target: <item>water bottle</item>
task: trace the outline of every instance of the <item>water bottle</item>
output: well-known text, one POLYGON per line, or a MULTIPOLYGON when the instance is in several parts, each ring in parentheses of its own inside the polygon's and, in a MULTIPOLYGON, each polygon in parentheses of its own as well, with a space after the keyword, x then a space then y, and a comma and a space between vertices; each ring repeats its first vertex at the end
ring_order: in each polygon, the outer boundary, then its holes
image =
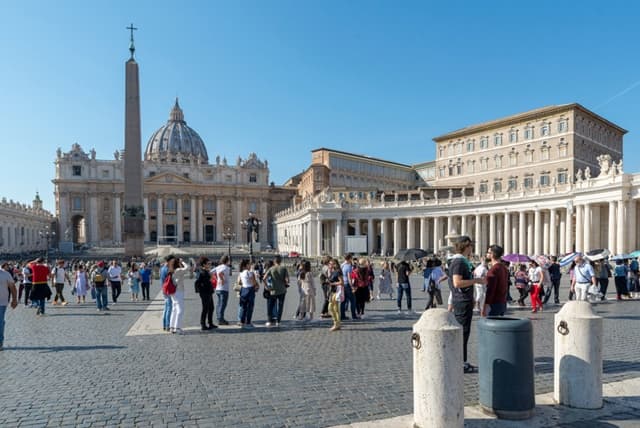
POLYGON ((267 279, 267 289, 272 289, 273 287, 272 283, 272 279, 271 276, 268 276, 267 279))

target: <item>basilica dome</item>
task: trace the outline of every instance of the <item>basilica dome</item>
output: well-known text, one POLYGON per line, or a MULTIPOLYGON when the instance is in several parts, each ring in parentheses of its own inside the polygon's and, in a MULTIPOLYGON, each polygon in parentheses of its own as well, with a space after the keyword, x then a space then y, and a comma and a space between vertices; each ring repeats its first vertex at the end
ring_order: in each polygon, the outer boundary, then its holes
POLYGON ((169 119, 166 124, 153 133, 146 146, 144 158, 145 160, 175 163, 189 163, 204 164, 208 163, 208 157, 206 148, 203 141, 196 131, 189 127, 184 119, 184 114, 178 103, 178 98, 175 103, 171 111, 169 119))

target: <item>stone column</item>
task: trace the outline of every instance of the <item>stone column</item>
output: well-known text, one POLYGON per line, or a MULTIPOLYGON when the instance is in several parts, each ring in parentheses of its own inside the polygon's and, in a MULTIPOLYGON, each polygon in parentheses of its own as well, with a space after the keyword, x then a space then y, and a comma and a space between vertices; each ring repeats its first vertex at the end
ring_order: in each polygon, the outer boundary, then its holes
POLYGON ((323 234, 322 236, 323 222, 318 214, 317 220, 316 237, 316 255, 321 257, 322 253, 322 242, 323 234))
POLYGON ((542 237, 543 238, 542 253, 546 255, 550 254, 549 250, 550 236, 549 238, 550 232, 550 213, 546 212, 542 212, 542 226, 543 230, 542 237))
POLYGON ((519 212, 518 231, 518 253, 528 255, 526 244, 526 236, 525 232, 526 222, 526 214, 523 210, 519 212))
POLYGON ((414 248, 415 246, 415 220, 412 218, 408 218, 406 221, 407 226, 406 228, 407 232, 406 241, 406 248, 414 248))
POLYGON ((477 213, 475 216, 475 225, 474 223, 475 229, 475 235, 474 239, 476 247, 476 252, 478 249, 478 247, 481 243, 481 216, 477 213))
POLYGON ((509 212, 505 212, 504 217, 504 241, 503 245, 504 253, 507 254, 511 253, 511 215, 509 212))
POLYGON ((628 232, 626 235, 628 239, 627 246, 629 252, 637 250, 636 244, 637 236, 637 217, 636 208, 637 204, 635 200, 632 199, 628 201, 627 219, 628 227, 628 232))
POLYGON ((591 227, 591 238, 590 240, 591 248, 605 248, 606 243, 602 242, 601 235, 601 212, 600 205, 594 204, 591 207, 591 219, 590 223, 591 227))
MULTIPOLYGON (((223 202, 220 198, 216 198, 216 241, 222 241, 222 235, 225 231, 224 226, 223 203, 223 202)), ((260 235, 263 235, 263 229, 265 232, 268 228, 268 225, 266 221, 266 217, 264 217, 263 224, 260 229, 260 235)))
POLYGON ((356 236, 361 235, 360 219, 355 219, 355 228, 354 226, 355 231, 354 232, 356 236))
POLYGON ((584 233, 583 244, 583 249, 585 252, 592 249, 591 236, 592 219, 591 212, 591 207, 589 203, 586 203, 583 207, 584 211, 583 216, 583 220, 584 224, 582 229, 584 233))
MULTIPOLYGON (((198 195, 197 200, 197 239, 200 243, 204 241, 204 219, 203 212, 204 214, 203 203, 203 197, 198 195)), ((238 240, 241 236, 240 232, 236 228, 236 234, 238 240)), ((239 221, 238 224, 235 226, 239 226, 239 221)))
POLYGON ((566 211, 560 210, 559 213, 560 220, 559 225, 559 251, 555 254, 559 255, 564 252, 567 252, 566 247, 567 247, 566 240, 566 225, 567 227, 566 218, 566 211))
POLYGON ((236 236, 239 238, 238 241, 248 245, 247 235, 246 230, 242 228, 240 222, 248 219, 244 212, 243 207, 243 201, 239 198, 236 202, 236 216, 232 217, 235 219, 235 224, 236 236))
POLYGON ((150 240, 149 219, 150 214, 149 212, 149 208, 148 197, 144 197, 143 200, 143 206, 145 217, 143 222, 144 236, 144 241, 148 241, 150 240))
POLYGON ((447 218, 447 224, 445 232, 445 236, 446 235, 452 234, 450 233, 453 232, 455 228, 454 221, 454 217, 451 215, 450 214, 447 218))
POLYGON ((428 218, 424 217, 420 217, 420 248, 426 250, 427 250, 429 246, 428 241, 429 243, 429 233, 428 226, 429 228, 428 218))
POLYGON ((381 254, 382 256, 386 256, 388 252, 389 246, 389 229, 388 220, 384 218, 383 217, 380 221, 381 237, 381 254))
POLYGON ((375 249, 376 244, 375 239, 376 236, 374 228, 374 220, 370 218, 367 221, 367 232, 368 254, 371 254, 376 248, 375 249))
POLYGON ((565 252, 571 252, 574 250, 573 225, 573 209, 571 206, 566 209, 565 224, 565 252))
POLYGON ((620 254, 624 253, 626 249, 625 246, 625 241, 624 237, 627 232, 627 226, 625 221, 626 217, 625 202, 620 200, 617 207, 617 234, 616 241, 617 247, 615 253, 620 254))
POLYGON ((462 215, 461 218, 461 223, 460 232, 458 232, 462 235, 468 235, 467 228, 467 217, 466 215, 462 215))
POLYGON ((176 231, 177 237, 175 241, 179 243, 183 241, 183 223, 182 225, 183 219, 182 210, 183 206, 182 199, 182 195, 178 195, 176 199, 176 231))
POLYGON ((527 253, 524 253, 528 255, 532 255, 535 253, 534 240, 534 221, 531 221, 532 213, 528 213, 527 216, 527 253))
MULTIPOLYGON (((491 245, 496 243, 496 217, 495 213, 490 213, 489 216, 489 244, 484 246, 487 247, 489 246, 487 245, 491 245)), ((481 248, 480 250, 484 251, 487 248, 481 248)))
POLYGON ((433 251, 436 252, 438 251, 440 247, 439 242, 441 230, 440 223, 440 217, 436 216, 435 218, 434 216, 434 224, 433 228, 434 232, 433 247, 433 251))
POLYGON ((336 256, 341 258, 344 254, 343 247, 343 229, 342 220, 337 218, 336 223, 336 229, 335 233, 336 239, 335 238, 336 256))
POLYGON ((159 194, 157 197, 157 211, 156 220, 157 224, 156 227, 157 239, 160 240, 160 237, 164 235, 163 228, 163 202, 162 198, 159 194))
POLYGON ((393 221, 393 255, 397 254, 400 248, 400 240, 401 230, 400 232, 401 226, 400 221, 398 218, 394 218, 393 221))
POLYGON ((608 249, 613 252, 615 252, 616 246, 616 205, 615 201, 609 201, 608 220, 608 249))
POLYGON ((90 233, 90 237, 87 241, 93 242, 97 242, 100 240, 98 232, 98 218, 97 197, 92 195, 89 199, 89 211, 90 233))
POLYGON ((122 236, 122 231, 121 227, 122 223, 122 213, 121 202, 119 193, 113 193, 114 205, 114 216, 113 241, 120 243, 123 241, 122 236))
POLYGON ((548 254, 553 255, 557 255, 559 254, 557 246, 557 235, 556 220, 557 212, 555 208, 550 210, 549 215, 549 234, 550 232, 549 241, 549 250, 548 254))
POLYGON ((541 241, 542 236, 541 219, 541 213, 540 209, 536 208, 534 212, 534 249, 533 254, 537 255, 541 254, 542 250, 541 241))
POLYGON ((584 239, 584 220, 583 215, 584 211, 582 205, 576 205, 576 232, 575 236, 576 246, 576 251, 581 252, 585 252, 583 237, 584 239))

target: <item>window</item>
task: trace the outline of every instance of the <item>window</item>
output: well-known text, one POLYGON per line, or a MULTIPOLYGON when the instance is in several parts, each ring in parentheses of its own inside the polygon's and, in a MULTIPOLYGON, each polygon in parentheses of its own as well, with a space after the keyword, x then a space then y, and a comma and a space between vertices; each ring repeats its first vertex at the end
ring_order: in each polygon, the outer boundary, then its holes
POLYGON ((568 182, 568 174, 566 169, 561 169, 563 170, 558 170, 557 177, 557 183, 560 184, 567 184, 568 182))
POLYGON ((508 191, 512 191, 517 190, 517 177, 510 177, 508 180, 508 191))
POLYGON ((518 141, 518 130, 511 130, 509 134, 509 141, 510 143, 514 143, 518 141))
POLYGON ((565 138, 561 138, 560 141, 558 148, 558 156, 562 158, 565 157, 567 157, 567 152, 568 152, 567 148, 567 144, 564 139, 565 138))
POLYGON ((523 184, 525 189, 531 189, 533 186, 533 178, 532 176, 528 176, 524 178, 524 180, 523 184))
POLYGON ((525 139, 529 140, 534 138, 534 134, 533 127, 529 126, 528 125, 525 129, 525 139))
POLYGON ((482 137, 480 140, 480 148, 482 149, 486 149, 488 146, 488 137, 482 137))
POLYGON ((502 145, 502 134, 495 134, 494 139, 494 144, 495 146, 499 146, 502 145))
POLYGON ((206 212, 215 212, 215 201, 211 199, 207 199, 206 201, 205 199, 205 208, 204 208, 206 212))
POLYGON ((0 246, 3 246, 4 244, 4 240, 3 227, 0 226, 0 246))
POLYGON ((462 168, 463 166, 461 162, 459 162, 456 166, 456 173, 457 175, 461 175, 462 173, 462 168))
POLYGON ((539 179, 540 183, 540 186, 549 186, 550 184, 550 176, 548 172, 542 172, 539 179))
POLYGON ((257 175, 254 173, 253 173, 249 175, 249 182, 252 183, 256 183, 257 181, 257 175))
POLYGON ((518 154, 514 151, 512 151, 509 155, 509 165, 512 166, 517 166, 517 156, 518 154))
POLYGON ((440 167, 439 170, 439 175, 440 177, 444 177, 446 176, 446 172, 444 171, 446 171, 445 167, 440 167))
POLYGON ((191 208, 191 201, 190 199, 187 199, 183 200, 183 211, 186 212, 190 212, 191 208))
POLYGON ((502 181, 501 179, 498 179, 494 180, 494 192, 502 192, 502 181))
POLYGON ((81 176, 82 174, 82 167, 79 165, 73 165, 72 168, 72 175, 75 176, 81 176))
POLYGON ((83 201, 81 197, 73 197, 72 200, 72 210, 75 211, 82 211, 83 207, 83 201))
POLYGON ((105 178, 109 178, 109 170, 102 170, 102 177, 105 178))
POLYGON ((561 118, 558 124, 558 132, 566 132, 568 129, 568 119, 561 118))
POLYGON ((439 158, 445 157, 444 156, 444 146, 440 145, 439 148, 439 158))
POLYGON ((176 209, 176 200, 171 198, 169 199, 167 199, 165 205, 165 211, 175 211, 176 209))
POLYGON ((183 177, 189 179, 189 173, 183 173, 183 177))
POLYGON ((549 160, 549 147, 546 143, 544 141, 541 147, 540 159, 543 160, 549 160))
POLYGON ((449 176, 453 176, 454 175, 453 172, 453 166, 451 165, 449 165, 448 170, 449 176))
POLYGON ((153 212, 157 211, 157 201, 156 199, 152 199, 150 200, 149 201, 149 210, 153 212))
POLYGON ((462 154, 464 144, 462 142, 458 142, 460 143, 456 144, 455 150, 456 154, 462 154))
POLYGON ((502 168, 502 157, 501 155, 497 155, 494 157, 495 167, 496 168, 502 168))
POLYGON ((448 149, 447 152, 448 156, 452 156, 454 154, 454 150, 452 142, 451 144, 450 142, 447 148, 448 149))
POLYGON ((487 182, 485 181, 481 181, 479 187, 479 193, 487 193, 487 182))
POLYGON ((482 171, 486 171, 488 168, 488 158, 481 158, 480 161, 480 170, 482 171))
POLYGON ((149 177, 154 177, 156 174, 156 172, 154 171, 150 171, 149 173, 149 177))
POLYGON ((530 163, 534 162, 533 161, 533 150, 529 149, 528 148, 525 152, 525 162, 530 163))
POLYGON ((467 152, 473 152, 474 150, 474 141, 468 141, 467 144, 467 152))
POLYGON ((232 181, 232 175, 226 175, 225 178, 225 182, 227 183, 231 183, 232 181))
POLYGON ((550 127, 548 123, 544 123, 541 127, 541 135, 544 136, 548 136, 550 131, 550 127))
POLYGON ((470 160, 468 161, 467 162, 467 168, 468 172, 472 173, 475 172, 475 161, 470 160))

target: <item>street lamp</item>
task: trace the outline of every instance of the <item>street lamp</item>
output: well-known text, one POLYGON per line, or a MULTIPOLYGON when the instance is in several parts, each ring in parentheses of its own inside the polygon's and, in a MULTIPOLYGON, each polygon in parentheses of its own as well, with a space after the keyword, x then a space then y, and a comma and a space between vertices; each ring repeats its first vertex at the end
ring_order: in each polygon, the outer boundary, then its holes
POLYGON ((227 227, 223 233, 222 235, 223 239, 224 240, 228 241, 228 252, 229 260, 231 257, 230 253, 231 251, 231 243, 233 239, 234 241, 236 237, 236 233, 232 231, 232 227, 227 227))
POLYGON ((40 238, 44 238, 46 241, 45 259, 48 261, 48 256, 50 244, 50 241, 54 239, 56 234, 55 231, 51 231, 48 225, 47 227, 46 225, 45 230, 39 232, 39 234, 40 238))
POLYGON ((253 250, 254 232, 255 234, 255 240, 258 241, 259 237, 259 229, 261 222, 257 217, 256 219, 255 214, 250 212, 248 219, 241 221, 242 228, 247 230, 247 240, 249 243, 249 249, 250 261, 253 262, 253 250))

